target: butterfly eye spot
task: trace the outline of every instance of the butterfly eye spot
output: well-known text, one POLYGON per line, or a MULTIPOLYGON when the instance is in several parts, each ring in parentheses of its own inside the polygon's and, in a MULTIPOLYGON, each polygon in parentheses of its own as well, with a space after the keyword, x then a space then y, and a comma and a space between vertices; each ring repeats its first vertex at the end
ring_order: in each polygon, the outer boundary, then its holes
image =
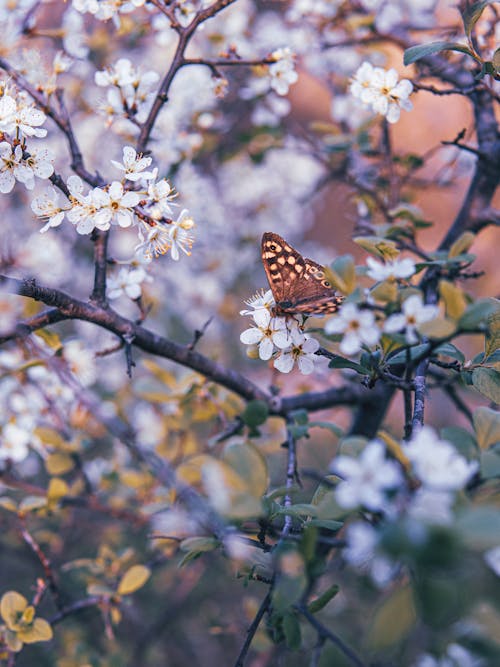
POLYGON ((331 285, 329 281, 327 280, 322 280, 321 285, 322 283, 322 286, 327 288, 331 287, 331 285))

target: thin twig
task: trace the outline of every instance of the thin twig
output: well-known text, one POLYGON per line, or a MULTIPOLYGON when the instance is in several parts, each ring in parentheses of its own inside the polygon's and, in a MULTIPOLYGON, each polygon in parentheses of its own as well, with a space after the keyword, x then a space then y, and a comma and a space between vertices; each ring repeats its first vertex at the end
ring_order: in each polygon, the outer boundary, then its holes
POLYGON ((271 603, 272 589, 272 584, 260 606, 255 617, 247 631, 247 636, 234 665, 234 667, 243 667, 248 651, 259 626, 264 615, 269 608, 271 603))
POLYGON ((343 640, 325 626, 309 611, 305 605, 301 605, 297 609, 315 629, 318 633, 318 635, 330 641, 349 659, 351 663, 357 667, 366 667, 365 663, 357 655, 343 640))

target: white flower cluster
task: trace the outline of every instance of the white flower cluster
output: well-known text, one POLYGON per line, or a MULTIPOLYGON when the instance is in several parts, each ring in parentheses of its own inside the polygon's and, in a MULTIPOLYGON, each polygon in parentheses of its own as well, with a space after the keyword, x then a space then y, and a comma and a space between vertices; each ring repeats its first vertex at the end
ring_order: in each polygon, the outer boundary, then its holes
POLYGON ((73 0, 72 5, 75 10, 81 13, 90 13, 96 18, 102 21, 106 21, 112 19, 116 27, 120 27, 120 19, 119 14, 125 14, 131 12, 145 4, 145 0, 73 0))
POLYGON ((273 366, 282 373, 289 373, 297 362, 300 373, 307 375, 313 372, 317 366, 322 363, 322 358, 314 353, 319 349, 319 342, 304 331, 299 319, 282 317, 273 315, 274 300, 270 290, 264 294, 258 295, 246 303, 252 310, 242 310, 239 314, 252 316, 255 325, 242 332, 240 339, 242 343, 257 347, 259 358, 266 361, 273 357, 273 366))
POLYGON ((78 406, 78 398, 75 392, 77 383, 85 387, 92 385, 97 380, 97 370, 93 353, 85 347, 81 341, 74 340, 65 344, 62 353, 63 366, 77 382, 72 386, 67 377, 60 375, 47 366, 40 363, 29 365, 19 349, 0 352, 0 463, 7 460, 17 464, 24 461, 32 450, 38 451, 43 457, 46 453, 46 448, 37 433, 37 428, 42 424, 60 429, 60 415, 69 413, 78 406), (20 368, 24 369, 22 373, 16 371, 20 368))
POLYGON ((41 232, 60 225, 65 217, 74 224, 79 234, 90 234, 94 229, 107 230, 113 225, 123 228, 137 225, 140 244, 135 248, 138 256, 148 261, 169 251, 174 260, 179 260, 180 250, 189 256, 194 239, 192 232, 195 223, 189 216, 187 210, 182 210, 176 221, 171 219, 173 200, 175 193, 166 179, 157 180, 158 168, 148 171, 152 158, 138 156, 134 148, 127 146, 123 148, 123 163, 112 160, 113 165, 124 174, 122 181, 115 181, 104 187, 94 187, 85 194, 83 181, 75 175, 68 177, 69 204, 60 205, 58 192, 53 188, 48 188, 43 195, 34 199, 31 204, 32 211, 46 222, 41 232), (124 186, 127 181, 144 186, 139 190, 129 190, 124 186), (140 204, 145 215, 137 218, 135 208, 140 204))
POLYGON ((41 127, 46 119, 45 114, 31 103, 25 94, 19 93, 9 85, 1 84, 3 93, 0 97, 0 131, 4 137, 0 144, 0 193, 10 193, 14 187, 16 181, 21 183, 29 190, 33 190, 35 183, 35 176, 41 179, 48 179, 53 173, 54 154, 46 149, 38 149, 27 146, 26 139, 46 137, 47 130, 41 127))
MULTIPOLYGON (((462 490, 478 469, 478 462, 466 460, 451 443, 440 439, 432 428, 424 426, 409 443, 402 446, 402 451, 411 463, 414 475, 422 485, 413 493, 406 488, 402 468, 396 461, 386 459, 385 446, 378 440, 369 442, 358 457, 341 455, 336 457, 331 464, 331 470, 341 478, 335 490, 335 498, 340 507, 350 510, 358 508, 385 514, 389 520, 407 517, 425 524, 450 524, 453 519, 452 510, 456 493, 462 490)), ((378 548, 379 537, 377 529, 365 522, 353 522, 347 529, 347 547, 344 551, 344 558, 353 566, 368 570, 374 582, 381 586, 387 583, 397 568, 378 548)))
POLYGON ((153 71, 142 72, 133 66, 132 62, 125 58, 121 58, 114 65, 95 73, 95 83, 100 87, 107 88, 106 103, 102 105, 102 109, 108 118, 108 124, 119 118, 125 117, 131 118, 140 123, 145 121, 155 93, 153 89, 159 81, 159 75, 153 71))
POLYGON ((373 111, 386 117, 388 123, 396 123, 400 117, 401 109, 409 111, 414 107, 409 97, 413 90, 413 86, 409 80, 403 79, 398 82, 398 72, 392 68, 388 70, 376 67, 365 61, 358 69, 354 75, 350 85, 350 93, 373 111))
POLYGON ((298 79, 298 75, 295 69, 294 55, 290 48, 287 47, 275 50, 271 55, 276 62, 270 65, 268 71, 270 87, 279 95, 287 95, 290 85, 294 84, 298 79))

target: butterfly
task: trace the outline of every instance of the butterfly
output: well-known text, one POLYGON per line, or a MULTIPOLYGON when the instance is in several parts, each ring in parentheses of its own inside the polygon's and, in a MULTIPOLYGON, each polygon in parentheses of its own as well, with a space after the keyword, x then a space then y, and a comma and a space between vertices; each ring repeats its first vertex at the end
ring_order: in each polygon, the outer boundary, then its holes
POLYGON ((339 308, 345 297, 336 294, 326 277, 323 267, 315 261, 304 257, 292 247, 279 235, 271 232, 265 232, 262 237, 261 254, 264 267, 275 302, 274 316, 284 316, 298 313, 306 315, 318 315, 335 313, 339 308))

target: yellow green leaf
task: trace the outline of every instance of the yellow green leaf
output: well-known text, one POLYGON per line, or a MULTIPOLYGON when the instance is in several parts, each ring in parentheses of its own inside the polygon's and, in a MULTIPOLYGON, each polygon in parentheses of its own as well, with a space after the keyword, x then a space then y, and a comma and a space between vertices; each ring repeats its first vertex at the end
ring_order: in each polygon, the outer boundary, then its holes
POLYGON ((59 478, 54 477, 50 481, 49 486, 47 492, 47 498, 49 501, 56 502, 61 498, 69 494, 69 488, 66 482, 59 478))
POLYGON ((448 255, 449 259, 457 256, 468 251, 473 243, 475 239, 475 235, 470 231, 466 231, 454 242, 450 248, 448 255))
POLYGON ((27 496, 20 502, 19 507, 19 512, 25 513, 40 509, 47 505, 47 500, 42 496, 27 496))
POLYGON ((7 591, 2 597, 0 601, 0 613, 8 628, 12 630, 16 630, 19 619, 28 605, 28 601, 20 594, 14 591, 7 591))
POLYGON ((3 634, 3 637, 5 641, 6 645, 10 651, 15 652, 20 652, 23 646, 23 642, 18 638, 17 633, 16 633, 8 629, 6 629, 3 634))
POLYGON ((52 331, 45 329, 39 329, 33 334, 42 339, 52 350, 57 351, 62 348, 62 344, 58 335, 52 331))
POLYGON ((47 472, 51 475, 61 475, 66 473, 72 470, 74 466, 74 461, 71 456, 65 453, 59 452, 48 455, 45 461, 45 465, 47 472))
POLYGON ((52 639, 53 635, 52 629, 49 623, 45 620, 40 618, 36 618, 32 625, 18 632, 18 637, 25 643, 33 643, 41 641, 48 641, 52 639))
POLYGON ((392 302, 396 301, 398 292, 396 282, 387 280, 376 285, 370 292, 371 296, 378 301, 385 302, 392 302))
POLYGON ((449 281, 441 280, 439 284, 439 292, 445 304, 447 316, 457 321, 462 315, 467 307, 467 303, 464 292, 449 281))
POLYGON ((37 427, 34 431, 36 435, 45 445, 49 445, 53 447, 58 448, 64 447, 65 441, 61 435, 54 429, 46 427, 37 427))
POLYGON ((18 508, 17 505, 13 499, 6 496, 2 497, 0 497, 0 507, 8 511, 15 512, 17 512, 18 508))
POLYGON ((32 605, 28 605, 30 606, 27 606, 23 613, 21 618, 21 622, 24 624, 31 624, 33 621, 35 614, 35 607, 32 605))
POLYGON ((477 441, 481 449, 487 449, 493 445, 500 443, 500 416, 499 412, 485 407, 479 407, 474 411, 473 418, 473 423, 477 441))
POLYGON ((479 367, 474 369, 472 375, 472 382, 475 389, 495 403, 500 403, 500 372, 490 368, 479 367))
POLYGON ((368 636, 368 644, 372 650, 380 650, 391 646, 402 641, 411 629, 416 620, 416 614, 413 601, 412 591, 409 585, 396 590, 378 607, 375 613, 371 627, 368 636))
POLYGON ((386 260, 395 260, 400 254, 396 244, 394 241, 374 236, 364 236, 355 238, 352 240, 368 252, 377 257, 386 260))
POLYGON ((432 339, 438 339, 445 338, 453 334, 456 330, 456 324, 453 322, 444 318, 440 317, 417 325, 417 329, 421 335, 425 336, 432 339))
POLYGON ((117 592, 121 595, 127 595, 133 593, 144 585, 151 575, 151 572, 149 568, 143 565, 134 565, 125 572, 118 586, 117 592))
POLYGON ((488 318, 487 323, 487 331, 485 339, 485 359, 495 352, 500 348, 500 312, 493 312, 488 318))
POLYGON ((260 497, 266 492, 268 484, 268 472, 266 462, 261 453, 252 445, 248 443, 233 442, 228 444, 225 448, 223 456, 223 460, 232 467, 245 482, 249 491, 252 495, 260 497))

